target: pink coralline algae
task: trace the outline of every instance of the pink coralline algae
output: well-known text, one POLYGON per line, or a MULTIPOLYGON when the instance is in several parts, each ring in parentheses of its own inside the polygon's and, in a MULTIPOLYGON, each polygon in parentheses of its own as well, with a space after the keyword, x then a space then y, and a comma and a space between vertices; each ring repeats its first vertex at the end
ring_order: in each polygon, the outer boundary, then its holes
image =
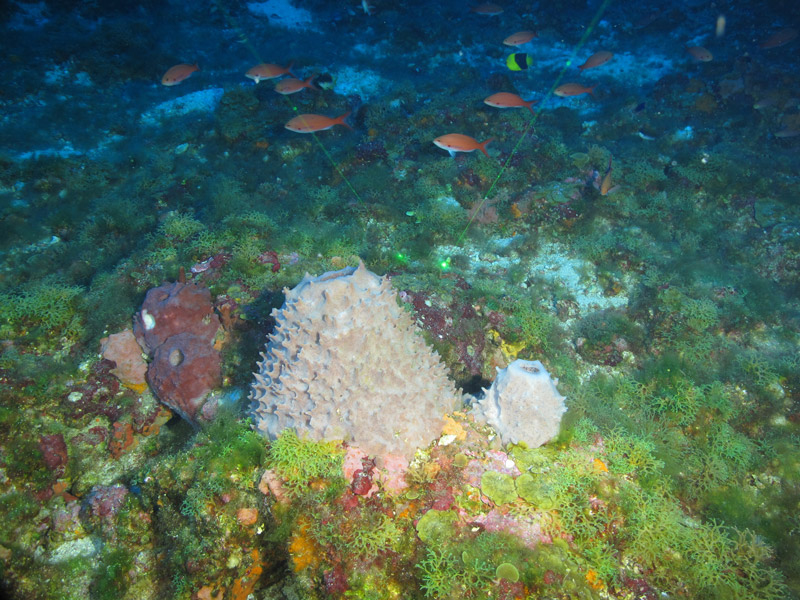
POLYGON ((148 368, 146 378, 156 396, 165 404, 193 424, 213 416, 213 412, 205 402, 209 392, 221 382, 221 362, 219 354, 213 343, 220 324, 219 318, 214 311, 209 290, 192 283, 176 282, 148 290, 141 310, 134 319, 134 332, 138 341, 148 352, 153 359, 148 368))
POLYGON ((109 486, 95 485, 91 490, 83 504, 82 511, 88 519, 96 519, 105 524, 110 524, 122 506, 128 494, 128 489, 123 485, 118 485, 109 486))
POLYGON ((45 463, 47 467, 57 478, 64 474, 68 458, 67 448, 62 434, 43 435, 39 441, 39 447, 45 463))
POLYGON ((550 537, 543 534, 541 525, 537 522, 530 522, 507 515, 497 509, 493 509, 487 513, 479 515, 473 519, 473 523, 483 526, 484 530, 490 532, 502 532, 510 534, 520 540, 522 543, 531 548, 535 547, 538 543, 551 541, 550 537))

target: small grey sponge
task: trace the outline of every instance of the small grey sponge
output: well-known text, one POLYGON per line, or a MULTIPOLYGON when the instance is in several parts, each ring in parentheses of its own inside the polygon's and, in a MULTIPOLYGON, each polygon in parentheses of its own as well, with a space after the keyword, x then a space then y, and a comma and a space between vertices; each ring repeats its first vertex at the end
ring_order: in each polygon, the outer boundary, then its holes
POLYGON ((530 447, 539 447, 558 435, 562 415, 566 412, 565 399, 557 390, 556 385, 540 361, 528 361, 517 359, 504 369, 499 369, 496 378, 488 390, 484 389, 484 397, 477 401, 473 409, 476 420, 482 420, 492 427, 499 435, 504 444, 524 442, 530 447))

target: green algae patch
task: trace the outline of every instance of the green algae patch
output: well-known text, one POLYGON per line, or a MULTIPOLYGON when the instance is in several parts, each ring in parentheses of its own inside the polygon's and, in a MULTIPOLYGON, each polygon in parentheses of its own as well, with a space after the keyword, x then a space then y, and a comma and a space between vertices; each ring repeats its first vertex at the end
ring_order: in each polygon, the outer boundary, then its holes
POLYGON ((518 496, 514 481, 510 475, 501 473, 494 471, 486 471, 481 478, 481 491, 493 502, 498 505, 510 503, 516 500, 518 496))
POLYGON ((438 546, 452 537, 453 532, 457 519, 457 515, 451 511, 443 511, 432 509, 424 514, 419 520, 416 526, 418 537, 427 544, 438 546))
POLYGON ((528 448, 521 444, 512 446, 509 450, 509 456, 513 459, 517 466, 522 471, 543 472, 550 468, 553 463, 553 459, 546 449, 538 448, 528 448))
POLYGON ((496 571, 496 577, 499 579, 505 579, 513 583, 517 582, 519 579, 519 572, 517 568, 511 563, 505 562, 497 566, 496 571))
POLYGON ((535 477, 529 473, 524 473, 517 478, 515 482, 516 486, 516 493, 527 502, 543 510, 549 510, 556 507, 557 502, 557 494, 551 485, 547 482, 538 477, 535 477))

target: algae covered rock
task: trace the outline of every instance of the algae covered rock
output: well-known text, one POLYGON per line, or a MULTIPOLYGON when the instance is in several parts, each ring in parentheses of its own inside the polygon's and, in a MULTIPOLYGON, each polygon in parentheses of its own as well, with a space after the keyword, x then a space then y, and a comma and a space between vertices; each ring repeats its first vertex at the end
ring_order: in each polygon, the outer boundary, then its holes
POLYGON ((292 290, 285 290, 286 299, 282 309, 272 311, 277 326, 270 336, 251 390, 255 428, 274 440, 286 427, 316 440, 342 439, 357 446, 369 454, 380 457, 389 454, 411 456, 417 448, 425 446, 440 433, 445 413, 453 409, 460 398, 437 354, 426 345, 411 317, 398 304, 390 282, 368 271, 362 263, 358 268, 350 267, 314 278, 308 275, 292 290))

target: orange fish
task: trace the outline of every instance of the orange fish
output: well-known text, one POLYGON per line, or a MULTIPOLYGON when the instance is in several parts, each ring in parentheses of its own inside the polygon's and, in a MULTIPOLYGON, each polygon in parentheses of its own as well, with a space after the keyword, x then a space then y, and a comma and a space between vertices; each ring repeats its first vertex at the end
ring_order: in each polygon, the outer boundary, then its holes
POLYGON ((488 153, 485 147, 495 138, 490 138, 483 142, 479 142, 473 138, 462 134, 453 133, 440 136, 432 141, 437 146, 448 151, 453 158, 456 152, 471 152, 475 150, 480 150, 488 157, 488 153))
POLYGON ((612 171, 612 156, 609 156, 609 160, 607 169, 602 180, 600 187, 600 193, 602 196, 606 196, 612 188, 612 179, 611 175, 612 171))
POLYGON ((311 82, 317 76, 314 75, 303 81, 299 79, 293 78, 284 79, 276 84, 275 91, 281 94, 286 95, 292 94, 300 91, 305 88, 315 89, 311 82))
POLYGON ((170 68, 163 76, 161 80, 162 85, 167 86, 172 86, 177 85, 192 75, 193 72, 199 71, 199 66, 196 64, 179 64, 170 68))
POLYGON ((614 57, 613 53, 606 51, 600 51, 595 53, 591 56, 581 65, 578 68, 582 71, 586 69, 597 67, 602 65, 609 61, 614 57))
POLYGON ((554 94, 561 97, 577 96, 585 93, 592 94, 596 86, 587 87, 577 83, 567 83, 559 86, 554 90, 554 94))
POLYGON ((523 45, 529 42, 533 39, 537 37, 537 33, 533 31, 525 30, 513 34, 509 36, 503 40, 503 44, 510 46, 518 46, 523 45))
POLYGON ((338 125, 343 125, 350 129, 353 129, 345 122, 345 118, 351 115, 349 111, 335 118, 331 118, 326 116, 314 114, 302 114, 293 118, 284 125, 286 129, 299 133, 311 133, 326 130, 338 125))
POLYGON ((593 468, 596 473, 604 472, 608 472, 608 468, 604 461, 596 457, 593 461, 593 468))
POLYGON ((536 100, 526 101, 516 94, 503 92, 498 92, 484 99, 484 103, 490 106, 498 108, 509 108, 526 107, 533 113, 532 105, 537 102, 536 100))
POLYGON ((792 28, 788 28, 777 32, 772 35, 759 45, 761 48, 765 49, 783 46, 798 37, 798 31, 792 28))
POLYGON ((686 49, 689 54, 695 59, 702 62, 709 62, 713 59, 713 55, 710 51, 703 47, 699 46, 692 47, 687 47, 686 49))
POLYGON ((478 14, 489 15, 494 15, 501 14, 505 10, 498 5, 491 3, 484 3, 472 8, 471 7, 470 11, 478 14))
POLYGON ((294 76, 291 70, 293 63, 292 61, 287 67, 282 67, 279 65, 267 63, 262 63, 255 66, 248 70, 245 74, 246 77, 254 80, 256 84, 263 80, 267 80, 277 78, 287 74, 294 76))

